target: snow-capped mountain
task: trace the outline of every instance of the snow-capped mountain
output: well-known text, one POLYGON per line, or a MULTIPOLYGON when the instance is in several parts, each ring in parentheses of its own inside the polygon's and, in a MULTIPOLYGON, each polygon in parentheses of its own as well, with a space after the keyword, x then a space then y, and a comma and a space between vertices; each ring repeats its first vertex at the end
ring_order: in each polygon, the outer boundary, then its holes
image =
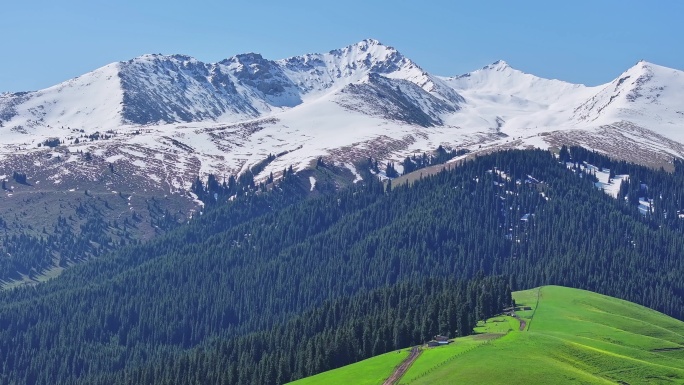
POLYGON ((627 120, 646 127, 657 124, 661 130, 669 125, 672 129, 661 133, 673 135, 678 139, 684 139, 684 129, 681 125, 681 119, 684 113, 684 105, 682 101, 684 86, 684 72, 652 64, 645 61, 641 61, 613 81, 600 87, 600 91, 579 105, 574 112, 575 119, 580 122, 585 121, 609 124, 615 121, 627 120))
MULTIPOLYGON (((498 147, 556 146, 562 144, 581 144, 619 157, 654 165, 668 163, 673 156, 684 156, 684 105, 684 73, 641 61, 607 85, 591 87, 538 77, 515 70, 502 60, 465 75, 450 77, 434 76, 393 48, 371 39, 326 53, 297 56, 280 60, 269 60, 256 53, 240 54, 216 63, 204 63, 187 56, 146 55, 124 62, 115 63, 41 91, 0 94, 0 155, 7 166, 19 167, 23 155, 47 152, 68 162, 55 165, 49 180, 59 185, 67 164, 81 162, 74 154, 86 153, 106 164, 123 165, 172 191, 187 189, 195 176, 211 173, 221 175, 241 173, 274 154, 277 158, 258 170, 257 180, 290 166, 303 170, 319 157, 354 170, 354 162, 371 156, 382 161, 398 161, 413 153, 433 150, 441 145, 485 152, 498 147), (45 143, 54 146, 56 139, 62 145, 45 149, 45 143)), ((68 173, 88 173, 88 167, 75 167, 68 173)))
POLYGON ((427 108, 455 110, 462 98, 439 80, 428 74, 393 48, 385 46, 374 40, 365 40, 357 44, 325 54, 300 56, 278 61, 267 60, 255 53, 237 55, 217 63, 204 63, 187 56, 145 55, 128 61, 111 64, 79 77, 41 91, 3 95, 0 106, 2 120, 26 129, 44 126, 67 126, 85 129, 116 129, 123 125, 142 125, 199 122, 235 122, 270 114, 301 105, 305 99, 310 100, 332 91, 345 91, 372 97, 373 92, 361 90, 363 83, 378 92, 382 89, 393 93, 397 87, 413 87, 413 96, 406 100, 392 100, 406 107, 405 103, 426 103, 427 108))

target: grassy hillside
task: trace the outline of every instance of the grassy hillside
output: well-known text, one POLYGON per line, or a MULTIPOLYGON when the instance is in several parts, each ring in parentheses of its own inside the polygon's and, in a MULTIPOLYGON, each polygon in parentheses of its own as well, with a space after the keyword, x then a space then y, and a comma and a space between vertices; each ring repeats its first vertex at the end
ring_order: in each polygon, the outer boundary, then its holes
POLYGON ((344 385, 348 384, 369 385, 382 384, 384 380, 390 376, 395 367, 408 357, 410 348, 399 351, 386 353, 363 361, 334 370, 329 371, 291 383, 293 384, 304 385, 324 384, 331 385, 344 385))
MULTIPOLYGON (((518 321, 510 317, 496 317, 476 329, 480 334, 459 339, 447 347, 427 348, 398 383, 403 384, 447 384, 456 383, 479 384, 560 384, 571 383, 594 384, 629 384, 684 383, 684 323, 639 305, 586 291, 555 286, 546 286, 539 289, 516 292, 514 297, 519 305, 529 306, 532 310, 518 311, 518 315, 525 323, 521 332, 518 321)), ((377 379, 381 372, 388 373, 387 368, 377 368, 382 356, 340 369, 348 372, 367 373, 375 364, 374 381, 364 382, 370 384, 382 384, 382 380, 377 379)), ((334 379, 336 370, 324 374, 334 379)), ((329 383, 323 381, 307 383, 329 383)))

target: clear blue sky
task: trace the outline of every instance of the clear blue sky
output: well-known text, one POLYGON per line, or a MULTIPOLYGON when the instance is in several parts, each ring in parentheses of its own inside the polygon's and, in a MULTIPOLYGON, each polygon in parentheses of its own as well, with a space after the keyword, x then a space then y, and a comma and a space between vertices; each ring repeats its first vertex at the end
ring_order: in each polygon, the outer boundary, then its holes
POLYGON ((645 1, 594 0, 590 1, 402 1, 347 0, 343 1, 257 1, 93 0, 34 1, 6 1, 0 8, 0 92, 40 89, 82 74, 112 62, 126 60, 146 53, 187 54, 203 61, 214 62, 239 53, 257 52, 272 60, 312 52, 325 52, 372 37, 394 47, 430 72, 440 75, 455 75, 471 71, 499 59, 507 60, 512 67, 540 76, 593 85, 609 81, 641 59, 684 71, 684 0, 645 1))

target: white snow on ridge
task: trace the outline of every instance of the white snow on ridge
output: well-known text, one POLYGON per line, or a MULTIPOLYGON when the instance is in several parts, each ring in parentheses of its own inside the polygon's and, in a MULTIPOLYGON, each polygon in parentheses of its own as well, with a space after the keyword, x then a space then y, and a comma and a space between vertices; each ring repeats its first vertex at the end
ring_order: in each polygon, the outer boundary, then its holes
POLYGON ((422 87, 426 85, 430 80, 428 75, 414 63, 399 53, 396 49, 384 45, 373 39, 367 39, 355 44, 323 54, 310 54, 293 57, 277 61, 287 76, 304 91, 306 101, 311 100, 328 93, 338 91, 346 85, 359 82, 366 78, 370 71, 380 73, 391 78, 399 78, 408 80, 422 87))
MULTIPOLYGON (((59 127, 75 129, 90 129, 93 122, 98 122, 99 128, 104 130, 117 128, 121 126, 121 119, 120 115, 123 101, 123 95, 118 76, 119 64, 113 63, 96 70, 46 89, 31 93, 27 101, 18 105, 16 109, 17 116, 5 125, 21 126, 26 128, 30 133, 39 135, 50 136, 52 129, 59 127)), ((3 129, 3 137, 7 134, 3 129)), ((10 141, 14 138, 4 138, 10 141)))
MULTIPOLYGON (((589 147, 596 142, 617 143, 620 151, 631 151, 631 146, 672 156, 684 156, 684 72, 642 61, 608 84, 593 87, 540 78, 514 69, 502 60, 462 76, 442 77, 431 75, 393 48, 371 39, 326 53, 304 55, 271 62, 257 54, 238 55, 215 64, 207 64, 186 56, 145 55, 126 62, 114 63, 58 85, 32 93, 0 95, 0 156, 35 151, 46 138, 58 138, 71 152, 66 162, 79 162, 78 151, 91 152, 109 162, 126 162, 174 187, 188 187, 193 173, 224 175, 246 171, 272 154, 278 156, 256 177, 261 180, 290 166, 298 170, 309 167, 312 161, 322 156, 345 166, 361 181, 353 162, 372 156, 384 164, 391 160, 399 170, 401 160, 413 154, 432 151, 440 145, 485 152, 498 147, 550 147, 566 133, 589 147), (111 138, 91 140, 82 136, 108 131, 111 138)), ((604 188, 611 191, 620 181, 606 182, 604 188)))
POLYGON ((460 76, 444 78, 445 82, 454 88, 463 92, 473 91, 473 94, 477 93, 479 97, 494 100, 507 97, 515 98, 517 95, 519 104, 549 105, 561 100, 578 91, 583 91, 590 88, 583 85, 569 83, 558 80, 550 80, 537 77, 514 69, 505 62, 500 60, 479 70, 460 76))
POLYGON ((684 129, 682 129, 682 120, 684 116, 684 106, 681 101, 684 96, 684 72, 650 63, 644 61, 640 61, 613 81, 601 87, 597 93, 577 107, 574 118, 579 122, 588 121, 596 125, 603 124, 609 124, 621 121, 628 121, 643 127, 654 127, 656 132, 680 143, 684 142, 684 129))
POLYGON ((595 88, 561 81, 544 79, 514 69, 502 60, 478 70, 461 76, 444 78, 445 82, 464 96, 467 102, 466 112, 473 115, 472 121, 483 121, 490 128, 495 128, 513 137, 531 137, 546 131, 572 127, 568 122, 576 105, 596 92, 595 88))

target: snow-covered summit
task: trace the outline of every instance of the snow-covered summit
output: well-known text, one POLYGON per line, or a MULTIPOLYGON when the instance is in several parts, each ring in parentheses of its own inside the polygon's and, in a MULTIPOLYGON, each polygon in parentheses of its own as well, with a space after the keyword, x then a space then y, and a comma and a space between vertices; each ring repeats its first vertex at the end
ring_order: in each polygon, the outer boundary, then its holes
POLYGON ((285 70, 290 78, 298 84, 304 93, 319 95, 332 89, 338 89, 350 84, 366 79, 369 73, 378 74, 390 78, 397 78, 410 81, 429 92, 433 90, 434 78, 419 66, 392 47, 384 45, 377 40, 367 39, 355 44, 323 54, 310 54, 283 59, 278 62, 285 70))
POLYGON ((497 71, 503 71, 511 67, 509 65, 506 61, 502 60, 498 60, 493 63, 489 65, 484 67, 483 69, 485 69, 497 71))
POLYGON ((459 94, 393 48, 371 38, 325 54, 311 54, 275 61, 267 59, 256 53, 239 54, 216 63, 205 63, 185 55, 147 54, 130 60, 112 64, 52 88, 73 90, 73 95, 91 95, 87 97, 51 97, 50 89, 24 94, 9 94, 0 98, 0 118, 26 128, 68 125, 83 129, 112 129, 124 124, 141 125, 207 121, 220 122, 234 122, 273 114, 343 89, 350 84, 367 83, 370 74, 383 76, 389 79, 409 81, 446 103, 455 105, 463 101, 459 94))
POLYGON ((583 90, 585 86, 552 79, 544 79, 515 69, 503 60, 499 60, 480 69, 460 76, 444 78, 447 83, 455 89, 463 93, 470 91, 477 94, 481 97, 512 96, 540 104, 547 105, 560 99, 577 90, 583 90))
POLYGON ((684 72, 643 61, 640 61, 634 65, 608 84, 598 87, 598 91, 576 108, 574 118, 579 122, 588 122, 608 124, 617 121, 629 121, 644 127, 659 125, 659 131, 676 140, 684 141, 684 131, 681 127, 684 110, 681 101, 684 94, 684 72))
POLYGON ((0 95, 0 120, 5 127, 14 127, 13 133, 31 133, 27 131, 37 126, 46 128, 62 126, 81 126, 96 123, 99 127, 104 121, 116 126, 122 123, 121 115, 123 110, 122 106, 123 94, 119 79, 120 63, 112 63, 96 70, 45 89, 31 92, 7 93, 0 95))

